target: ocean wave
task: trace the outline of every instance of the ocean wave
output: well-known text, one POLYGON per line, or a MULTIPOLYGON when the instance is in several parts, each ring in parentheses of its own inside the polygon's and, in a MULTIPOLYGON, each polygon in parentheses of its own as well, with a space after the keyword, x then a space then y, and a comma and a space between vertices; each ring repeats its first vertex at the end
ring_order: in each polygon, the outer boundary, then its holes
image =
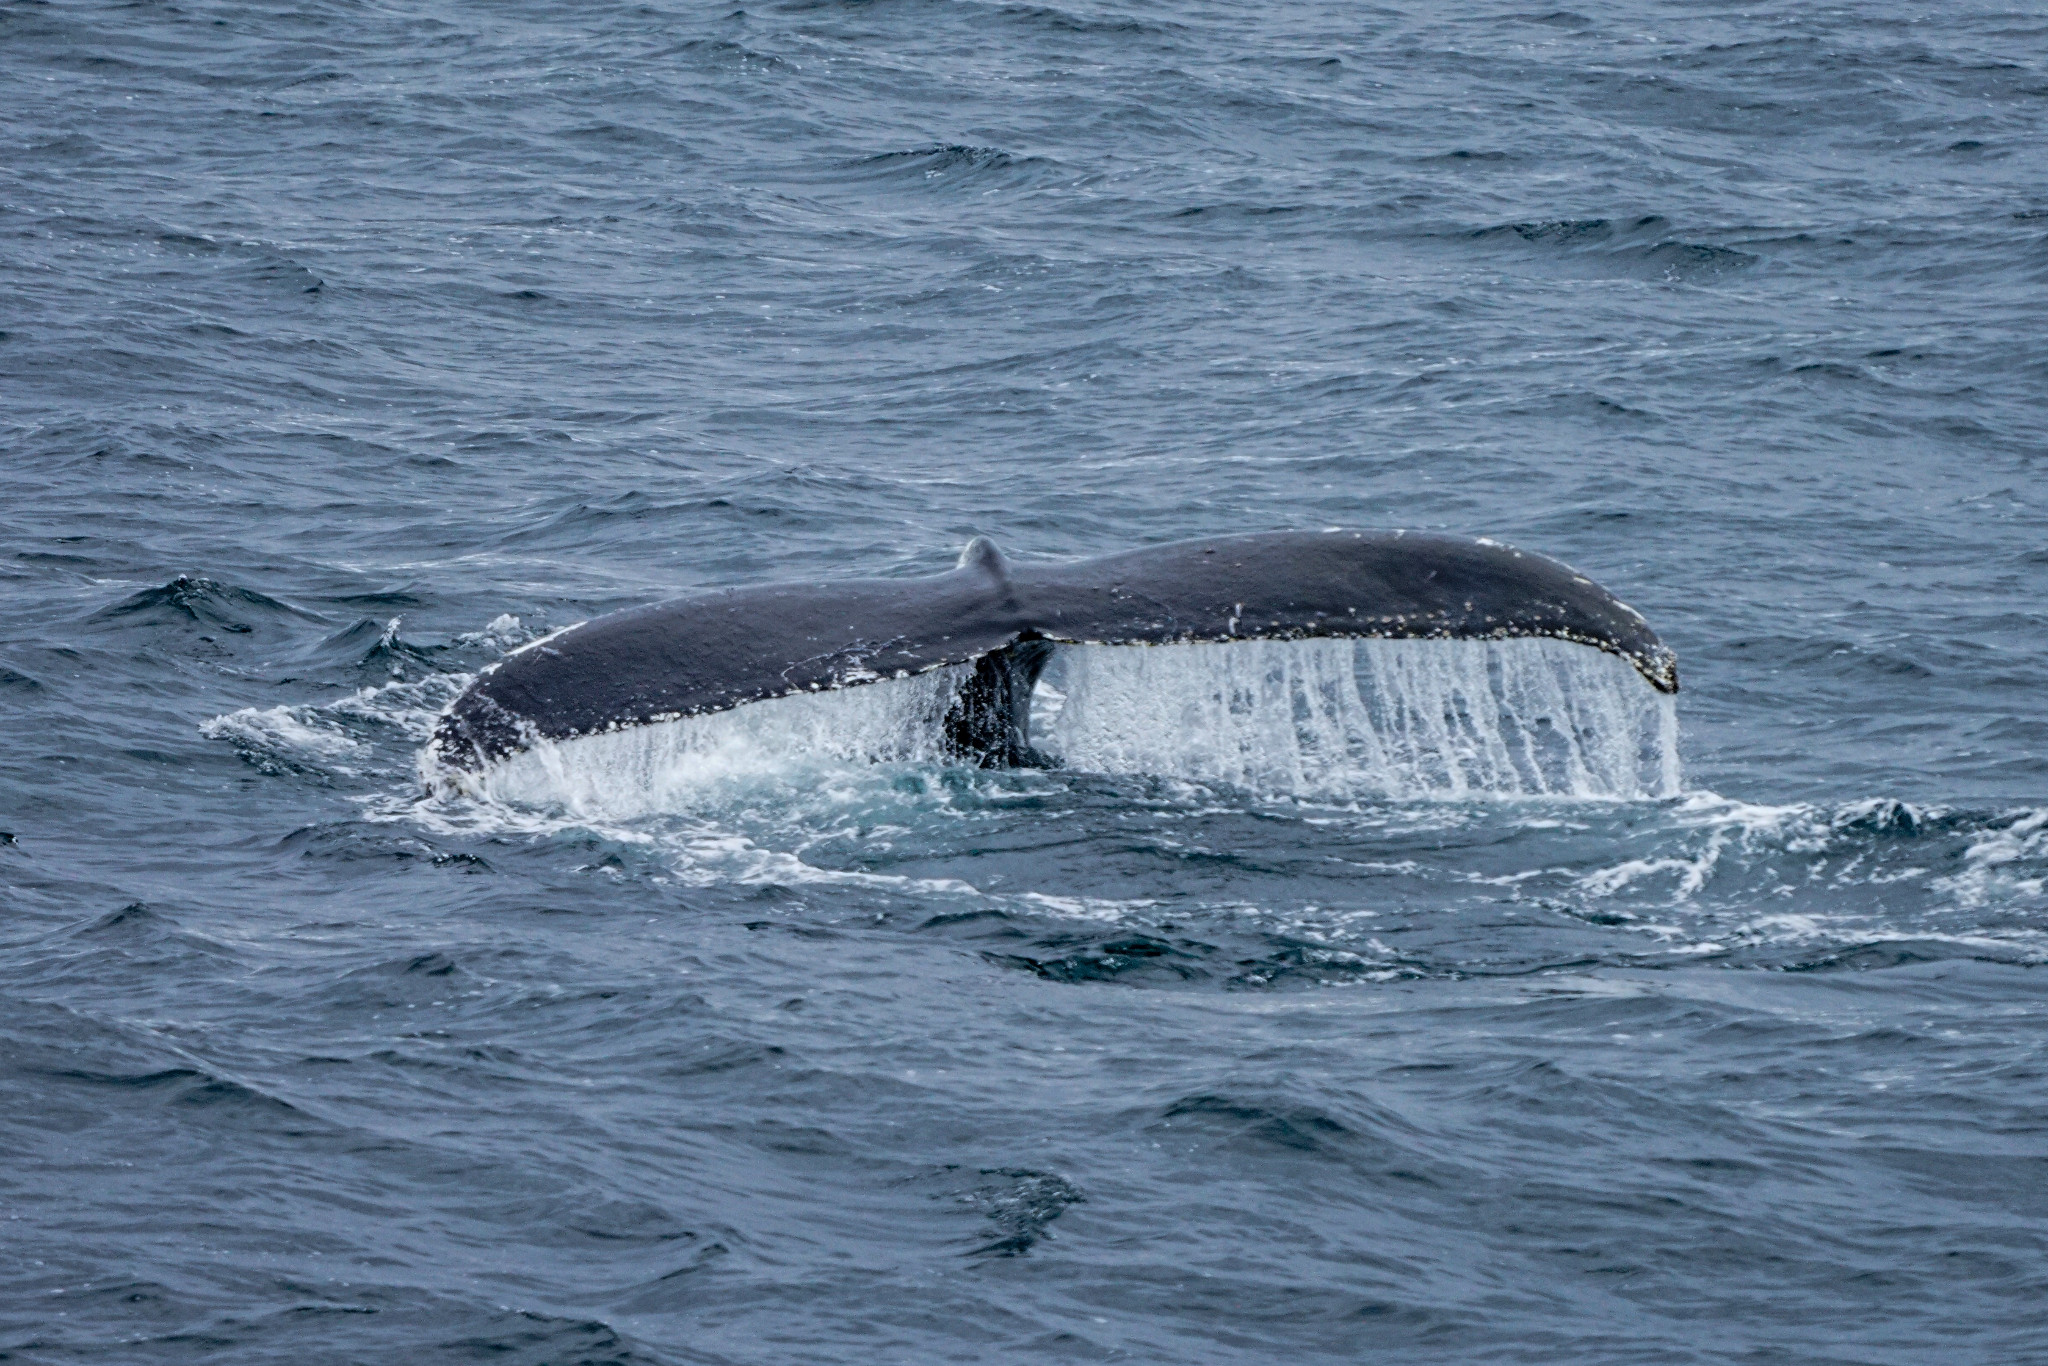
POLYGON ((1625 221, 1602 218, 1517 221, 1473 230, 1466 235, 1474 242, 1522 246, 1552 253, 1552 261, 1583 273, 1622 275, 1698 283, 1757 265, 1761 257, 1739 248, 1672 237, 1671 222, 1659 215, 1646 215, 1625 221))

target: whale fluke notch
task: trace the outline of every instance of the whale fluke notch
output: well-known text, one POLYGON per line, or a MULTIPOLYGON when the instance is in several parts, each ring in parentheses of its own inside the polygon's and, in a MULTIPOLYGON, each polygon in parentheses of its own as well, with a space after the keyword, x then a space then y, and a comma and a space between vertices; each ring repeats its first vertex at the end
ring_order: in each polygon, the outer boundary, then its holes
POLYGON ((1072 563, 1012 566, 986 536, 969 540, 954 570, 929 578, 811 581, 709 591, 598 618, 516 651, 473 682, 436 726, 433 749, 442 764, 471 771, 530 746, 720 711, 770 697, 856 686, 955 665, 974 665, 943 722, 947 744, 959 757, 986 765, 1032 764, 1028 701, 1039 674, 1058 644, 1129 645, 1318 638, 1562 639, 1623 656, 1659 692, 1677 692, 1676 658, 1639 615, 1594 582, 1553 559, 1493 542, 1437 533, 1332 531, 1264 533, 1158 545, 1072 563))

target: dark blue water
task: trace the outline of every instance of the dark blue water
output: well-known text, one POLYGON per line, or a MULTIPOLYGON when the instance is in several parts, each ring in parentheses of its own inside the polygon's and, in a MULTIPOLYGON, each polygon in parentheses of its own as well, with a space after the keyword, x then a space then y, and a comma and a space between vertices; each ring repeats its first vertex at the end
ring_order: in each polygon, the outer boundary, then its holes
POLYGON ((221 5, 6 2, 0 30, 0 1360, 30 1362, 2048 1362, 2048 342, 2048 20, 2037 7, 1124 3, 221 5), (625 798, 596 777, 514 803, 423 795, 414 760, 435 715, 480 667, 545 630, 696 587, 804 576, 933 573, 979 532, 1025 561, 1224 532, 1345 525, 1482 533, 1566 558, 1643 611, 1681 655, 1682 791, 1643 799, 1410 798, 1159 771, 1005 773, 782 756, 625 798))

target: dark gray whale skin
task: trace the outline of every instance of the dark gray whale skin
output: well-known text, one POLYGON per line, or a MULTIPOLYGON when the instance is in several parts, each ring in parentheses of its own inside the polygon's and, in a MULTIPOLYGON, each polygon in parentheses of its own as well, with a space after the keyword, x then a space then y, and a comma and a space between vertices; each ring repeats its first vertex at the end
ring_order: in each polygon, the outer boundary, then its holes
POLYGON ((710 591, 600 617, 521 649, 481 675, 440 720, 432 744, 442 765, 472 771, 543 740, 556 741, 713 712, 768 698, 852 686, 969 662, 976 665, 944 721, 948 745, 961 758, 991 766, 1037 762, 1029 743, 1029 692, 1056 643, 1155 644, 1338 637, 1489 639, 1550 636, 1624 656, 1658 691, 1677 691, 1676 660, 1640 615, 1591 580, 1553 559, 1493 542, 1437 533, 1330 531, 1265 533, 1158 545, 1071 563, 1012 566, 986 537, 970 541, 956 569, 931 578, 795 582, 710 591))

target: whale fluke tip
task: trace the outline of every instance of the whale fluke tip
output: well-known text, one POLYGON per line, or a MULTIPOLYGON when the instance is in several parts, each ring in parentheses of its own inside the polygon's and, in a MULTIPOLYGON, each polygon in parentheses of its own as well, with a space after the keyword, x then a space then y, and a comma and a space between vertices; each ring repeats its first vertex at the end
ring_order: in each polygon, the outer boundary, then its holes
POLYGON ((1641 675, 1659 692, 1674 695, 1680 691, 1676 653, 1660 645, 1654 649, 1643 653, 1635 653, 1628 656, 1641 675))

